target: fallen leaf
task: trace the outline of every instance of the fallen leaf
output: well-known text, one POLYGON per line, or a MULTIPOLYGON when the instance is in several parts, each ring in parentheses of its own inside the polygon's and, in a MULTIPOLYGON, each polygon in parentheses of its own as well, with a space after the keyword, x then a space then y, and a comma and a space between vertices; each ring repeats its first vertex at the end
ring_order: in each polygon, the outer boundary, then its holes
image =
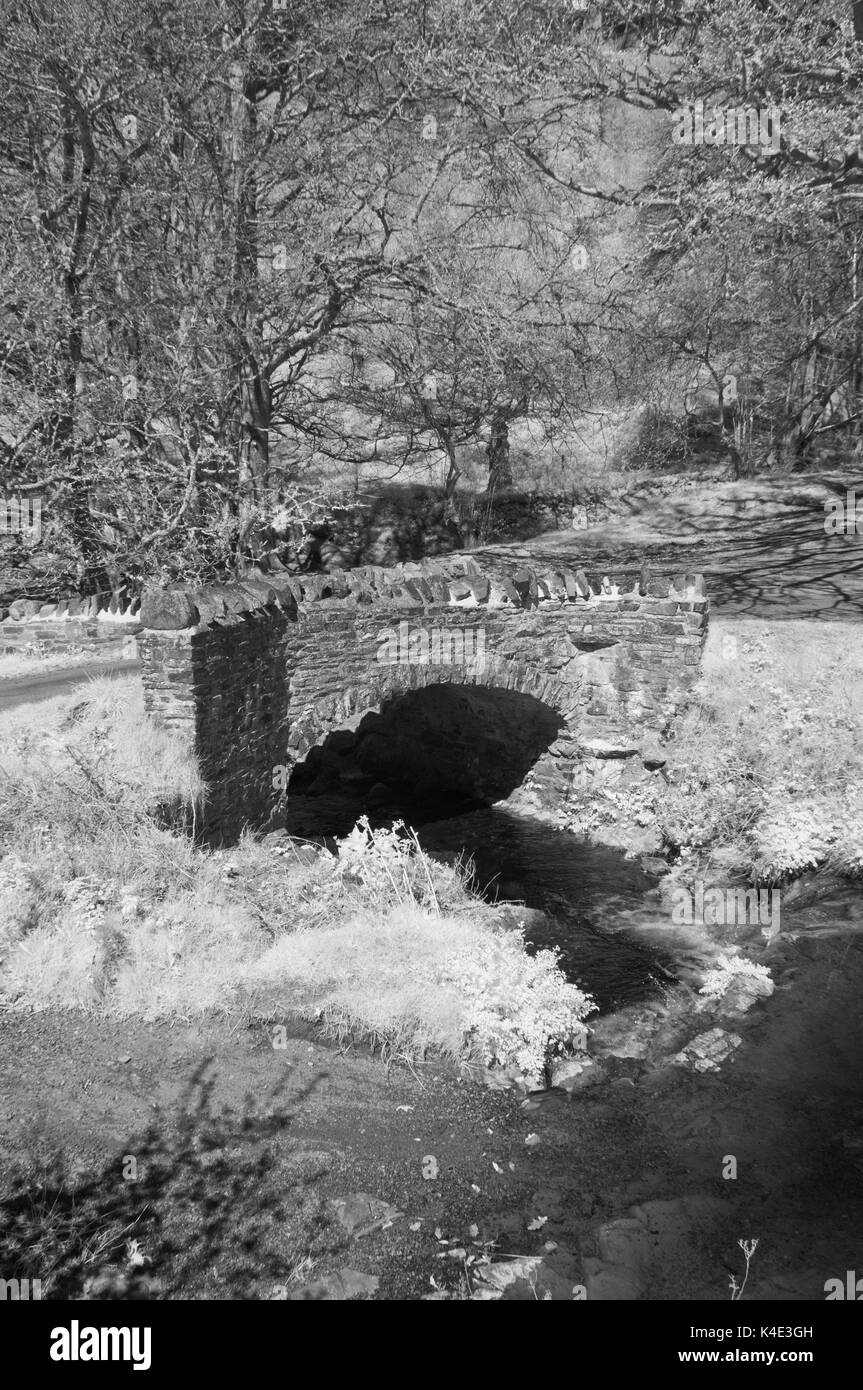
POLYGON ((127 1242, 127 1260, 131 1267, 141 1267, 150 1262, 150 1258, 145 1255, 139 1241, 136 1238, 127 1242))
POLYGON ((538 1216, 527 1224, 527 1229, 530 1231, 535 1231, 541 1229, 548 1219, 546 1216, 538 1216))
POLYGON ((389 1226, 396 1220, 401 1218, 403 1214, 389 1204, 366 1193, 357 1193, 345 1198, 333 1201, 334 1213, 337 1221, 351 1236, 360 1237, 389 1226))

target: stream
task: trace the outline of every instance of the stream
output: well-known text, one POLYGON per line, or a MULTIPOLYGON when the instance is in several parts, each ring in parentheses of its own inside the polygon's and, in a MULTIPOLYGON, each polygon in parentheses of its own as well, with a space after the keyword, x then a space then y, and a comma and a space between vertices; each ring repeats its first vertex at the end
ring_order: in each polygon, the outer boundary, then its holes
POLYGON ((603 1013, 652 997, 677 978, 677 959, 669 938, 668 918, 660 912, 658 901, 647 897, 657 882, 619 851, 593 844, 582 838, 502 807, 490 807, 418 826, 419 843, 432 857, 462 854, 474 862, 474 887, 490 901, 519 901, 546 914, 545 922, 530 921, 526 935, 532 947, 557 949, 565 975, 593 995, 603 1013))
MULTIPOLYGON (((547 913, 545 926, 530 924, 526 934, 532 946, 558 948, 563 972, 593 995, 602 1014, 654 997, 677 979, 695 985, 723 948, 700 927, 674 926, 660 903, 656 880, 623 853, 498 806, 423 824, 416 831, 423 848, 432 856, 461 851, 475 862, 475 887, 491 901, 516 900, 547 913)), ((849 937, 863 929, 863 895, 858 884, 824 875, 782 889, 781 924, 783 940, 823 938, 834 943, 840 961, 849 937)))

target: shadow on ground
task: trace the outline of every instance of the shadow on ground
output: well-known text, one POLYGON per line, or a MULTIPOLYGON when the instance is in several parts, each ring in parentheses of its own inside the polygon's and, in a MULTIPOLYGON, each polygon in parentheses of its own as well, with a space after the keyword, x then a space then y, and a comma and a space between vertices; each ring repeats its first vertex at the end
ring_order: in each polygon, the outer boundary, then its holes
MULTIPOLYGON (((863 617, 863 534, 827 535, 825 501, 833 498, 844 504, 849 491, 863 502, 863 477, 812 476, 803 478, 763 479, 706 490, 704 496, 634 505, 630 515, 585 531, 554 533, 517 546, 495 546, 492 553, 553 564, 573 555, 592 578, 607 572, 619 583, 634 581, 645 557, 656 575, 671 576, 681 571, 704 573, 711 602, 724 616, 745 615, 767 619, 804 618, 851 620, 863 617)), ((471 552, 480 560, 484 550, 471 552)))
POLYGON ((281 1084, 271 1089, 263 1109, 214 1113, 208 1060, 197 1067, 173 1115, 161 1119, 88 1178, 70 1172, 62 1153, 44 1156, 36 1166, 19 1167, 0 1203, 0 1265, 7 1278, 41 1280, 43 1299, 266 1298, 273 1285, 299 1277, 311 1259, 338 1246, 339 1238, 317 1189, 318 1167, 286 1152, 284 1142, 297 1107, 315 1088, 312 1080, 286 1108, 281 1084))

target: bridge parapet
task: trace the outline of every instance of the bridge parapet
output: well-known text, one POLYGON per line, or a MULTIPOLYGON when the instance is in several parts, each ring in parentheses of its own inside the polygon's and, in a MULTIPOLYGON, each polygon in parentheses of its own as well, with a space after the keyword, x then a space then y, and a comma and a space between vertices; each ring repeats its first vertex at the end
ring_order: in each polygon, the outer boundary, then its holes
POLYGON ((299 619, 312 609, 384 604, 397 608, 418 610, 438 607, 531 609, 546 605, 603 606, 624 601, 651 609, 650 600, 693 603, 706 602, 706 587, 702 574, 681 572, 671 578, 652 577, 644 566, 636 577, 629 575, 614 581, 606 574, 589 578, 582 569, 546 566, 538 567, 513 562, 482 566, 463 555, 387 568, 367 566, 350 571, 302 576, 258 575, 235 583, 208 586, 198 589, 179 587, 148 589, 143 596, 140 619, 145 628, 166 630, 204 625, 275 605, 299 619))

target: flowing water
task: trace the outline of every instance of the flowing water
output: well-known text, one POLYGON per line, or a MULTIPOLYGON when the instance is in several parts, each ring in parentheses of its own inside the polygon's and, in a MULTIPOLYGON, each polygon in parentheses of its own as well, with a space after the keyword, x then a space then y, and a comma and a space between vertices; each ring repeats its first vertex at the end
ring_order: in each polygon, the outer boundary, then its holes
POLYGON ((545 922, 529 921, 527 935, 533 946, 558 948, 562 970, 594 996, 603 1012, 653 996, 678 976, 678 950, 686 954, 689 943, 674 934, 657 901, 656 882, 622 852, 600 846, 526 816, 496 806, 420 825, 417 832, 421 845, 431 856, 463 853, 473 860, 476 885, 490 901, 519 901, 546 914, 545 922))

